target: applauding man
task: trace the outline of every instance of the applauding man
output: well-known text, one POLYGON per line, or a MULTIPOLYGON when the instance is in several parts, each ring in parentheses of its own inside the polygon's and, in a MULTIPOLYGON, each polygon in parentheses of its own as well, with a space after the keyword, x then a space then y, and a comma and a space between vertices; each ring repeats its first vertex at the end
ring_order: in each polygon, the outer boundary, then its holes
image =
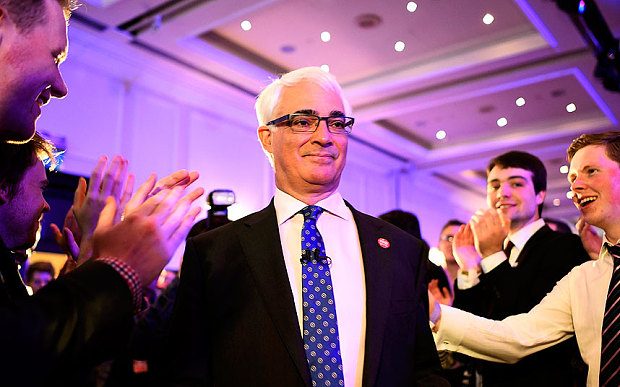
MULTIPOLYGON (((468 224, 461 227, 454 240, 454 252, 462 267, 458 277, 454 306, 485 317, 499 319, 528 311, 541 300, 567 272, 588 259, 578 236, 558 233, 547 227, 541 217, 546 188, 546 170, 539 158, 524 152, 512 151, 501 155, 491 160, 487 169, 487 201, 489 209, 476 212, 468 224)), ((570 363, 577 351, 570 348, 576 344, 568 341, 563 348, 554 348, 526 358, 514 365, 480 362, 477 367, 485 386, 501 385, 506 386, 540 385, 566 385, 572 382, 574 373, 570 363)))

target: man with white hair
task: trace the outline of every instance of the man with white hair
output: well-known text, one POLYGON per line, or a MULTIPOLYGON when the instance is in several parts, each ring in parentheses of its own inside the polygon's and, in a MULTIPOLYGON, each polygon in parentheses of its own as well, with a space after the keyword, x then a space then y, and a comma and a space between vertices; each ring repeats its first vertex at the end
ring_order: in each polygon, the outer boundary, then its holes
POLYGON ((175 345, 173 366, 175 381, 181 385, 362 386, 444 385, 445 381, 436 375, 440 367, 425 316, 424 248, 421 242, 396 227, 357 211, 341 197, 338 187, 345 163, 349 134, 353 127, 350 108, 333 76, 314 66, 289 72, 268 86, 260 95, 256 103, 259 139, 275 170, 276 196, 264 210, 188 240, 173 318, 172 339, 175 345))

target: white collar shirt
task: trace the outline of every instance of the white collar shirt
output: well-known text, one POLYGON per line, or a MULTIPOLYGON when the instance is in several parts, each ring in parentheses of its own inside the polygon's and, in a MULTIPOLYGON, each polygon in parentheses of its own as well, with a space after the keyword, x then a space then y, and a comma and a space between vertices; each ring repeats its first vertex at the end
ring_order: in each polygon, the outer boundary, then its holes
MULTIPOLYGON (((358 231, 352 214, 339 193, 336 192, 315 204, 326 210, 318 217, 317 227, 323 238, 327 256, 331 259, 331 276, 336 308, 345 386, 362 386, 366 324, 366 299, 363 263, 358 231)), ((287 272, 294 299, 301 334, 303 327, 301 264, 301 232, 304 218, 300 211, 307 205, 284 192, 276 188, 274 202, 282 247, 287 272)))

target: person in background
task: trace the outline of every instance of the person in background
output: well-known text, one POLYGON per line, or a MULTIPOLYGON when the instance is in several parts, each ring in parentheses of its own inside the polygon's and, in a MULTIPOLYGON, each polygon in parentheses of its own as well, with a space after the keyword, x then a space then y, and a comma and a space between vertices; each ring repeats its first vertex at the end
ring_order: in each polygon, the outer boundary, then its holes
POLYGON ((455 235, 458 231, 460 226, 465 223, 455 219, 451 219, 442 228, 438 244, 438 248, 443 254, 445 261, 445 268, 448 274, 451 286, 452 286, 456 280, 459 266, 455 259, 453 252, 453 240, 455 235))
POLYGON ((528 312, 508 317, 501 321, 488 320, 444 305, 436 313, 434 303, 432 312, 438 315, 434 329, 437 333, 436 341, 439 349, 454 350, 492 361, 513 363, 524 357, 558 344, 572 337, 576 338, 582 356, 587 366, 587 386, 620 386, 620 364, 617 350, 620 346, 618 298, 620 254, 620 131, 592 134, 585 134, 574 140, 567 151, 570 168, 567 176, 573 193, 573 202, 578 208, 585 223, 605 230, 599 259, 588 261, 572 270, 557 283, 551 292, 528 312))
POLYGON ((53 266, 50 262, 44 261, 40 261, 29 264, 26 273, 26 285, 30 287, 33 294, 38 292, 42 287, 46 285, 50 282, 55 278, 55 270, 53 266))
MULTIPOLYGON (((459 273, 453 306, 494 319, 500 319, 528 311, 542 299, 564 275, 589 258, 577 235, 554 232, 546 225, 541 217, 546 190, 547 174, 543 163, 535 156, 526 152, 510 151, 493 158, 487 168, 487 199, 488 209, 476 211, 467 225, 461 226, 454 238, 454 255, 463 266, 459 273)), ((570 339, 561 345, 527 357, 516 364, 508 365, 482 361, 478 361, 477 370, 485 386, 525 386, 570 385, 586 375, 575 365, 580 363, 576 342, 570 339)))

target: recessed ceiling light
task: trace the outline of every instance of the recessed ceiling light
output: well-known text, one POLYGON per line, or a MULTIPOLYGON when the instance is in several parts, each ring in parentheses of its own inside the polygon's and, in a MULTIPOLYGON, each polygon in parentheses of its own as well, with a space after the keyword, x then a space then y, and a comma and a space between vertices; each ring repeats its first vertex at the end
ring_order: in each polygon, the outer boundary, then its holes
POLYGON ((566 194, 566 196, 567 198, 572 200, 572 199, 574 195, 572 191, 568 191, 566 194))
POLYGON ((324 64, 320 66, 321 69, 326 72, 329 73, 330 69, 328 65, 326 64, 324 64))
POLYGON ((405 47, 405 43, 401 41, 397 41, 394 46, 394 48, 397 52, 401 52, 403 51, 405 47))
POLYGON ((526 103, 524 98, 522 97, 520 97, 516 99, 515 104, 519 107, 526 105, 524 104, 526 103))
POLYGON ((568 103, 570 104, 566 105, 566 111, 570 113, 574 112, 575 110, 576 112, 576 105, 573 103, 568 103))
POLYGON ((497 120, 497 124, 499 127, 503 127, 507 125, 508 122, 506 118, 504 117, 502 117, 497 120))
POLYGON ((482 18, 484 24, 489 25, 494 22, 494 17, 492 14, 488 13, 483 16, 483 20, 482 18))
POLYGON ((554 200, 553 198, 553 205, 557 207, 558 206, 560 206, 561 202, 559 198, 555 198, 554 200))
POLYGON ((322 31, 320 36, 322 41, 325 42, 329 42, 331 38, 331 36, 330 32, 326 31, 322 31))
POLYGON ((416 11, 418 6, 415 2, 411 1, 409 2, 408 2, 406 7, 408 11, 412 13, 416 11))
POLYGON ((566 165, 562 165, 560 168, 560 172, 563 174, 567 174, 569 170, 569 167, 566 165))
POLYGON ((247 20, 245 20, 241 22, 241 28, 245 31, 249 31, 252 27, 251 22, 247 20))
POLYGON ((442 140, 446 138, 447 133, 443 130, 440 130, 436 132, 436 137, 438 140, 442 140))

